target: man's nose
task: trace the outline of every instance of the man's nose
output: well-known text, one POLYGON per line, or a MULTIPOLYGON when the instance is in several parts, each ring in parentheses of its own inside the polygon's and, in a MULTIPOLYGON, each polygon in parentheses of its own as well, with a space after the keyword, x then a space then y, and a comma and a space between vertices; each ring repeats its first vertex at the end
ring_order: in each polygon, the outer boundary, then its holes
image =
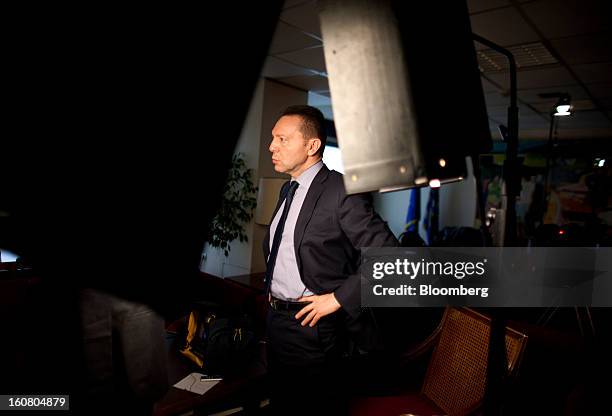
POLYGON ((269 147, 269 151, 272 153, 274 153, 276 149, 276 146, 274 145, 274 141, 271 141, 269 147))

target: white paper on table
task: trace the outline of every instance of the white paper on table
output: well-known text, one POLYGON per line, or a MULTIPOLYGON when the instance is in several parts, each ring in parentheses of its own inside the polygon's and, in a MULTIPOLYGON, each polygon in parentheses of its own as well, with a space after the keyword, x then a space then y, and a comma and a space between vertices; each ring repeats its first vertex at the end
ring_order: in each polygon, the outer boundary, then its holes
POLYGON ((200 380, 203 374, 197 373, 192 373, 184 378, 174 385, 174 387, 185 390, 190 391, 202 395, 204 394, 213 387, 220 381, 218 380, 200 380))

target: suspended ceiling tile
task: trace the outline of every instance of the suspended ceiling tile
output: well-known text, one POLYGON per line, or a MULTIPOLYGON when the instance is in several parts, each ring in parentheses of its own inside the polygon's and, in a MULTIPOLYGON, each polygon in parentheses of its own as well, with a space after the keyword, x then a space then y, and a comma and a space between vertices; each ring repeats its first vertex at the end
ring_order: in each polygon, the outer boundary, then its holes
POLYGON ((489 105, 493 106, 497 105, 498 106, 503 105, 507 107, 509 105, 510 101, 510 97, 501 93, 497 91, 493 92, 489 92, 484 94, 485 101, 488 107, 489 105))
MULTIPOLYGON (((575 81, 567 69, 560 66, 556 67, 549 67, 541 69, 534 69, 518 71, 517 76, 517 86, 519 90, 526 89, 560 86, 569 85, 574 85, 575 81)), ((495 74, 487 74, 492 80, 509 89, 509 73, 497 73, 495 74)))
POLYGON ((579 112, 589 110, 596 110, 597 108, 594 103, 591 99, 576 99, 572 98, 571 103, 573 112, 574 111, 579 112))
POLYGON ((571 129, 582 128, 608 128, 612 127, 612 122, 606 118, 606 116, 599 111, 578 111, 571 115, 572 116, 558 118, 557 129, 561 130, 565 128, 571 129))
POLYGON ((309 1, 282 11, 280 18, 281 20, 299 28, 306 32, 314 34, 320 38, 321 36, 320 25, 315 1, 309 1))
POLYGON ((493 119, 489 118, 489 128, 491 132, 493 132, 497 131, 497 130, 499 123, 498 121, 493 119))
POLYGON ((606 0, 566 0, 562 1, 556 0, 540 0, 520 5, 526 14, 546 37, 550 39, 590 33, 601 32, 612 29, 610 16, 612 15, 610 8, 610 1, 606 0))
MULTIPOLYGON (((592 110, 596 109, 595 104, 589 99, 585 99, 579 100, 572 98, 571 102, 573 111, 577 111, 592 110)), ((536 103, 531 104, 538 112, 547 114, 551 113, 554 109, 557 103, 557 99, 550 99, 547 101, 536 103)))
POLYGON ((519 115, 535 115, 533 114, 540 116, 539 111, 532 106, 519 103, 518 107, 519 109, 519 115))
POLYGON ((325 60, 322 46, 319 46, 310 48, 288 53, 277 55, 282 59, 304 67, 311 68, 321 72, 326 72, 325 60))
POLYGON ((607 110, 611 110, 612 108, 612 97, 607 97, 609 98, 601 98, 597 99, 598 104, 600 105, 602 109, 607 110))
MULTIPOLYGON (((508 100, 508 103, 504 105, 488 105, 487 108, 488 115, 491 117, 504 118, 502 119, 507 120, 508 108, 510 104, 508 100)), ((519 104, 518 107, 519 112, 519 116, 528 115, 534 115, 534 110, 526 106, 519 104)))
MULTIPOLYGON (((512 46, 508 46, 507 49, 513 56, 518 70, 528 69, 535 69, 535 67, 543 67, 558 64, 558 59, 552 55, 551 51, 540 41, 512 46)), ((504 55, 492 49, 485 49, 477 51, 478 66, 482 72, 486 73, 505 72, 509 71, 509 61, 504 55)))
POLYGON ((604 34, 586 35, 560 39, 551 40, 552 46, 559 54, 562 59, 568 64, 586 64, 598 62, 612 62, 612 33, 604 34))
POLYGON ((499 89, 493 84, 488 80, 485 78, 481 77, 481 82, 484 94, 493 93, 499 93, 499 89))
POLYGON ((504 117, 500 117, 488 115, 489 124, 495 128, 497 128, 498 125, 504 123, 506 123, 506 118, 504 117))
POLYGON ((545 129, 549 127, 549 121, 546 120, 540 117, 531 117, 519 119, 519 130, 521 131, 537 129, 545 129))
POLYGON ((563 67, 553 67, 551 68, 547 68, 530 70, 526 70, 518 72, 517 77, 518 88, 522 89, 527 88, 531 88, 564 85, 574 85, 575 81, 567 69, 563 67))
POLYGON ((312 2, 314 0, 285 0, 283 7, 283 9, 286 9, 294 7, 308 2, 312 2))
POLYGON ((272 56, 268 56, 264 64, 262 72, 262 77, 273 78, 279 78, 295 76, 302 75, 309 75, 313 73, 306 69, 300 67, 280 60, 272 56))
POLYGON ((544 140, 548 134, 549 125, 546 121, 542 120, 535 120, 531 121, 522 123, 519 128, 519 138, 522 140, 527 136, 531 138, 544 140))
POLYGON ((524 123, 522 122, 538 123, 543 122, 547 124, 549 123, 549 119, 539 114, 535 113, 532 111, 528 112, 530 113, 520 112, 519 115, 519 126, 520 126, 524 123))
POLYGON ((534 128, 530 128, 519 131, 519 139, 521 144, 527 140, 542 141, 547 140, 548 136, 548 127, 543 127, 539 128, 535 127, 534 128))
POLYGON ((484 11, 509 6, 510 2, 507 0, 467 0, 468 9, 470 14, 483 12, 484 11))
POLYGON ((321 42, 314 38, 306 35, 297 29, 286 24, 281 21, 279 21, 276 28, 268 54, 272 55, 294 51, 314 46, 320 46, 321 42))
POLYGON ((537 111, 541 113, 549 113, 553 107, 555 101, 550 101, 552 102, 547 102, 537 103, 531 104, 533 108, 537 111))
POLYGON ((586 64, 582 65, 573 65, 572 68, 579 78, 585 83, 612 83, 612 61, 607 63, 586 64))
POLYGON ((501 136, 498 129, 498 125, 491 121, 490 120, 489 128, 489 132, 493 140, 501 140, 501 136))
POLYGON ((489 117, 491 117, 500 118, 500 117, 504 118, 507 116, 507 112, 508 106, 506 105, 487 105, 487 113, 489 117))
POLYGON ((568 128, 559 130, 558 137, 560 140, 573 139, 612 139, 612 128, 568 128))
POLYGON ((542 103, 544 102, 554 104, 559 98, 546 98, 540 97, 540 94, 544 94, 565 93, 569 94, 572 99, 581 100, 589 98, 585 89, 576 84, 577 85, 571 85, 560 87, 539 88, 519 90, 518 95, 520 99, 528 103, 542 103))
POLYGON ((612 97, 612 83, 595 83, 591 84, 585 84, 590 93, 596 98, 601 98, 612 97))
POLYGON ((503 46, 520 44, 539 41, 537 34, 532 30, 520 15, 514 8, 506 8, 478 14, 470 17, 471 21, 472 31, 477 34, 493 42, 503 46))
POLYGON ((296 87, 308 91, 312 91, 317 92, 324 91, 328 91, 329 89, 327 78, 317 75, 311 76, 299 76, 283 78, 278 80, 282 82, 296 87))

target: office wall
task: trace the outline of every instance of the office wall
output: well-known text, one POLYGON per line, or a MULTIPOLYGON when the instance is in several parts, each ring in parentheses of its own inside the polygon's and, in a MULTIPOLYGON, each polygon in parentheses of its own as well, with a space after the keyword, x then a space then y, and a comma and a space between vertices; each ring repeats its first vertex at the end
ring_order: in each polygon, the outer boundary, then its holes
MULTIPOLYGON (((375 209, 379 214, 387 223, 393 234, 398 238, 404 231, 406 223, 406 218, 410 202, 411 192, 421 192, 421 219, 425 217, 426 211, 426 207, 429 196, 429 188, 422 188, 418 190, 405 190, 386 193, 373 193, 373 200, 375 209)), ((426 241, 426 232, 422 220, 419 222, 419 234, 424 241, 426 241)))
MULTIPOLYGON (((252 180, 257 187, 260 177, 285 177, 274 171, 268 148, 270 141, 272 128, 280 112, 289 105, 306 104, 307 100, 307 92, 288 87, 269 80, 261 79, 258 84, 252 99, 251 105, 234 153, 242 152, 249 168, 253 169, 252 180)), ((267 227, 251 221, 245 228, 245 232, 248 238, 247 242, 234 241, 230 244, 231 248, 229 256, 225 257, 222 251, 205 245, 200 266, 202 271, 218 276, 224 277, 265 271, 265 262, 263 258, 262 245, 267 227)))
MULTIPOLYGON (((308 100, 308 92, 293 88, 271 81, 265 80, 264 87, 261 128, 260 133, 259 174, 258 179, 261 177, 281 177, 289 179, 289 176, 277 173, 271 161, 271 155, 268 149, 271 139, 271 131, 280 113, 287 107, 291 105, 300 105, 307 104, 308 100)), ((262 250, 263 240, 266 234, 267 226, 254 224, 253 232, 251 240, 251 259, 250 272, 255 273, 265 271, 266 267, 265 261, 262 250)))
POLYGON ((393 233, 397 238, 403 232, 405 225, 405 220, 410 200, 411 189, 381 194, 379 193, 373 193, 374 207, 379 214, 387 223, 393 233))
POLYGON ((470 156, 466 160, 468 175, 464 181, 459 182, 446 185, 441 188, 440 197, 440 229, 447 226, 473 227, 476 215, 477 205, 476 182, 473 171, 473 167, 470 156))
MULTIPOLYGON (((441 229, 447 226, 458 226, 473 227, 476 214, 477 199, 476 194, 476 184, 470 157, 466 159, 468 175, 464 181, 445 185, 440 188, 439 228, 441 229)), ((374 193, 373 196, 375 209, 388 224, 393 233, 398 237, 404 230, 407 211, 409 205, 411 189, 382 194, 374 193)), ((419 235, 426 241, 426 234, 422 219, 425 217, 430 188, 421 188, 421 222, 419 228, 419 235)))
MULTIPOLYGON (((235 241, 230 244, 231 249, 229 256, 225 257, 223 251, 212 247, 207 244, 204 248, 200 269, 205 272, 221 277, 244 274, 249 272, 251 257, 251 251, 248 243, 243 243, 235 241)), ((242 153, 249 168, 253 169, 253 179, 256 184, 257 172, 259 161, 259 133, 261 126, 263 99, 263 83, 260 81, 257 86, 252 99, 249 111, 245 120, 240 137, 236 145, 235 153, 242 153)), ((245 228, 245 232, 249 239, 253 232, 253 224, 251 221, 245 228)))

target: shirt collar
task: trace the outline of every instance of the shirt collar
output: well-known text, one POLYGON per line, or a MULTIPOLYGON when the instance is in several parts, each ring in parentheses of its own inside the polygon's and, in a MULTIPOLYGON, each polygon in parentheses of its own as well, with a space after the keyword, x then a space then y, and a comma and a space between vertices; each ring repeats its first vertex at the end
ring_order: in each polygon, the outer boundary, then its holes
POLYGON ((301 189, 305 190, 309 189, 310 186, 315 177, 323 166, 323 162, 324 161, 320 160, 300 174, 295 180, 298 182, 301 189))

